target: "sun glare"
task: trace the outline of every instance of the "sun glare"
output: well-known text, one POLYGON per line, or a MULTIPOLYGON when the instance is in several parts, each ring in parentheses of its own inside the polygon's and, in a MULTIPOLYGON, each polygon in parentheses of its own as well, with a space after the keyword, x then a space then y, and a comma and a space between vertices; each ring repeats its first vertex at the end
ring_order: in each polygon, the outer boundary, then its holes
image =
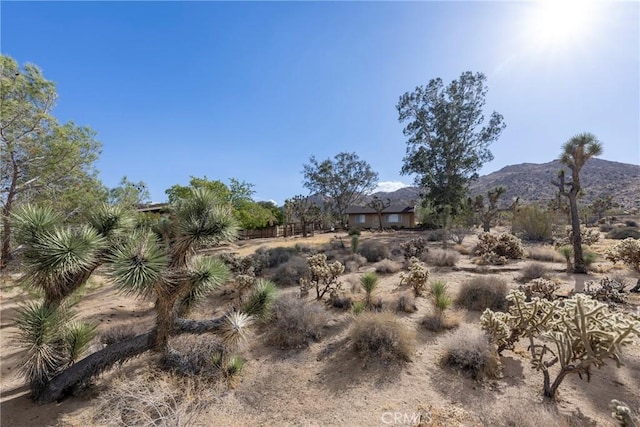
POLYGON ((594 3, 588 1, 570 0, 547 0, 533 3, 528 18, 529 22, 528 37, 535 48, 543 50, 563 48, 568 48, 587 36, 595 16, 594 3))

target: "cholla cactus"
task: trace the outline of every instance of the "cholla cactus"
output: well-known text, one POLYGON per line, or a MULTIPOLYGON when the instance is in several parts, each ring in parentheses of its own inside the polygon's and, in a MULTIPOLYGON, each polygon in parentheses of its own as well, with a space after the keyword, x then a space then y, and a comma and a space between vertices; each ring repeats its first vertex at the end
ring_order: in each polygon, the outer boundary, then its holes
POLYGON ((427 248, 426 249, 427 241, 422 237, 418 237, 402 243, 401 242, 400 246, 403 251, 403 254, 406 261, 413 257, 419 258, 427 248))
POLYGON ((507 297, 511 304, 508 313, 495 313, 488 309, 483 314, 481 318, 482 327, 488 332, 499 347, 499 352, 507 348, 513 348, 514 343, 522 337, 528 338, 532 367, 542 372, 544 377, 544 396, 554 398, 560 384, 568 374, 585 375, 590 380, 590 368, 603 366, 608 358, 614 359, 620 367, 620 352, 622 347, 631 343, 633 336, 640 337, 640 322, 628 315, 609 312, 607 306, 581 293, 563 301, 550 301, 534 297, 529 303, 522 291, 512 291, 507 297), (559 364, 559 370, 552 383, 550 368, 559 364))
POLYGON ((315 287, 317 299, 321 299, 328 291, 337 291, 341 289, 341 284, 337 279, 344 271, 344 265, 338 261, 328 264, 326 254, 320 253, 307 257, 307 261, 309 266, 309 275, 300 280, 300 285, 301 295, 305 295, 311 287, 315 287))
POLYGON ((635 239, 630 237, 618 242, 612 247, 607 249, 606 254, 606 258, 614 263, 620 261, 637 272, 640 272, 640 239, 635 239))
POLYGON ((542 278, 536 278, 519 287, 519 290, 523 292, 526 296, 526 300, 529 301, 534 297, 541 298, 551 301, 556 299, 555 294, 559 287, 558 284, 550 280, 542 278))
POLYGON ((600 282, 592 281, 585 282, 585 289, 583 293, 598 301, 609 304, 609 308, 615 308, 615 304, 625 304, 627 301, 627 296, 624 290, 625 286, 624 284, 608 278, 604 276, 600 282))
POLYGON ((506 263, 508 259, 520 259, 524 257, 525 251, 520 239, 512 234, 508 233, 502 233, 497 236, 487 232, 483 232, 478 235, 479 242, 475 250, 476 255, 479 255, 485 263, 501 265, 506 263))
POLYGON ((609 407, 611 410, 611 416, 618 421, 618 424, 623 427, 636 427, 637 425, 634 421, 632 417, 632 412, 628 405, 624 402, 614 399, 610 401, 609 407))
MULTIPOLYGON (((583 245, 591 246, 599 241, 600 234, 598 229, 588 228, 582 224, 580 227, 580 232, 583 245)), ((572 244, 572 227, 569 225, 565 227, 565 235, 562 237, 554 239, 554 245, 557 247, 564 246, 572 244)))
POLYGON ((407 283, 412 287, 416 296, 422 296, 426 289, 429 275, 429 271, 416 257, 411 257, 409 260, 409 272, 400 274, 401 283, 407 283))

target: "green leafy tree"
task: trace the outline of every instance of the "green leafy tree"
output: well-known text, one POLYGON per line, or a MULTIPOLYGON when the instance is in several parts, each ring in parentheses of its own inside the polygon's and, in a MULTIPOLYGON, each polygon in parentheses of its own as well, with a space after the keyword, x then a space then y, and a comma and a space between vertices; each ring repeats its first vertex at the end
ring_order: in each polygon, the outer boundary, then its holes
MULTIPOLYGON (((80 227, 61 224, 61 217, 49 208, 38 208, 27 205, 14 215, 20 240, 25 246, 25 282, 43 292, 44 298, 40 304, 20 308, 18 316, 19 340, 26 349, 23 369, 32 387, 32 395, 37 401, 48 402, 59 399, 69 390, 115 364, 152 349, 165 355, 170 352, 168 338, 181 333, 200 334, 210 332, 219 333, 224 341, 232 344, 243 337, 253 316, 262 317, 273 301, 274 287, 261 281, 251 295, 227 314, 215 319, 195 321, 186 317, 192 307, 229 278, 229 271, 221 260, 196 253, 200 249, 216 245, 235 238, 237 226, 229 207, 219 203, 214 193, 205 189, 195 189, 188 198, 178 200, 172 207, 173 219, 163 226, 170 228, 171 239, 163 239, 160 233, 143 229, 134 231, 135 222, 121 206, 106 204, 87 215, 89 222, 80 227), (148 332, 110 345, 74 363, 82 346, 71 352, 69 345, 76 341, 64 340, 70 317, 67 313, 66 302, 71 294, 86 282, 100 265, 121 292, 142 296, 150 296, 155 299, 156 325, 148 332)), ((83 337, 88 333, 84 327, 83 337)))
POLYGON ((602 145, 592 133, 582 133, 573 137, 563 145, 560 161, 570 169, 571 173, 571 182, 566 182, 565 179, 564 169, 559 172, 559 181, 554 183, 559 189, 560 194, 569 199, 570 215, 572 231, 572 240, 574 261, 573 266, 574 273, 586 274, 587 272, 582 246, 582 239, 580 231, 580 218, 577 200, 582 188, 580 180, 580 172, 585 163, 591 158, 602 154, 602 145))
POLYGON ((480 73, 465 72, 458 78, 445 87, 441 78, 432 79, 426 86, 418 86, 414 91, 406 93, 400 97, 397 107, 400 123, 407 123, 403 131, 408 140, 401 174, 416 174, 415 183, 424 189, 426 198, 431 200, 436 209, 450 205, 452 215, 456 216, 467 195, 469 182, 477 178, 479 169, 485 162, 493 160, 493 156, 488 147, 493 142, 498 139, 505 126, 502 115, 494 111, 486 124, 483 109, 487 92, 486 77, 480 73))
POLYGON ((319 162, 313 155, 310 159, 310 163, 303 166, 304 186, 312 192, 319 194, 329 199, 332 212, 340 224, 344 225, 346 209, 360 200, 366 194, 372 191, 377 183, 378 175, 366 161, 362 160, 354 153, 341 152, 336 155, 333 160, 329 158, 319 162))
POLYGON ((150 198, 150 194, 147 185, 142 181, 136 183, 128 180, 128 179, 125 175, 120 182, 119 186, 109 189, 109 203, 122 205, 128 207, 135 208, 140 205, 148 202, 150 198))
POLYGON ((190 197, 192 189, 207 189, 215 194, 216 198, 221 202, 230 206, 234 215, 242 229, 255 229, 277 224, 277 218, 272 212, 271 208, 267 208, 252 200, 254 192, 252 184, 232 178, 231 177, 229 186, 218 180, 212 181, 205 176, 204 178, 191 177, 189 186, 174 185, 165 191, 168 196, 170 202, 190 197))
POLYGON ((11 227, 10 216, 16 206, 30 202, 47 202, 61 208, 67 216, 71 216, 81 205, 104 200, 106 193, 98 179, 94 164, 100 152, 101 144, 95 140, 95 133, 87 127, 78 126, 72 122, 60 125, 51 114, 57 99, 55 84, 45 79, 40 69, 29 63, 21 67, 10 57, 2 55, 0 59, 1 74, 0 81, 0 196, 2 231, 2 244, 0 254, 0 268, 5 268, 11 256, 11 227))

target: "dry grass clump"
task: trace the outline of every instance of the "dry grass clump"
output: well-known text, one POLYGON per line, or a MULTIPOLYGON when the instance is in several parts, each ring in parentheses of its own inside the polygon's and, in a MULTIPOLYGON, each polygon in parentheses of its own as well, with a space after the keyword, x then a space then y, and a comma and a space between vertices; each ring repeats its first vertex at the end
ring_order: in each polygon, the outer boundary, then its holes
POLYGON ((400 263, 389 259, 382 259, 382 260, 374 264, 375 269, 376 273, 383 274, 392 274, 396 273, 401 270, 402 267, 400 263))
POLYGON ((147 330, 139 324, 133 323, 127 323, 129 324, 120 325, 112 327, 106 330, 100 334, 100 343, 104 345, 109 345, 124 341, 146 332, 147 330))
POLYGON ((405 291, 399 295, 395 301, 394 307, 395 311, 399 312, 410 313, 417 311, 417 306, 415 302, 415 298, 414 293, 409 291, 405 291))
POLYGON ((415 349, 415 333, 404 325, 391 312, 368 312, 362 314, 356 318, 350 332, 350 337, 356 351, 366 358, 374 358, 389 361, 410 361, 415 349))
POLYGON ((521 274, 520 281, 524 283, 528 282, 534 279, 543 278, 549 278, 549 271, 547 267, 543 264, 538 262, 530 262, 525 265, 521 270, 521 274))
POLYGON ((315 303, 310 303, 292 296, 283 296, 276 301, 273 308, 272 317, 270 324, 270 329, 267 335, 267 342, 272 345, 282 348, 302 348, 307 346, 313 341, 319 341, 322 337, 324 333, 324 328, 328 321, 328 316, 322 305, 315 303))
POLYGON ((194 378, 187 378, 153 370, 141 375, 137 375, 131 378, 119 377, 113 380, 108 389, 100 394, 96 400, 92 412, 92 418, 87 424, 109 427, 116 426, 120 427, 133 426, 156 426, 177 427, 194 425, 199 418, 203 416, 208 407, 214 404, 216 395, 223 390, 221 385, 218 390, 209 383, 199 381, 194 378))
POLYGON ((488 336, 477 326, 470 324, 463 324, 455 331, 447 335, 441 339, 440 344, 444 352, 442 363, 446 366, 454 367, 470 374, 472 378, 478 380, 497 377, 499 372, 499 360, 495 346, 491 343, 488 336))
POLYGON ((523 399, 518 399, 514 401, 510 401, 510 405, 506 406, 496 406, 494 410, 490 410, 480 416, 484 425, 514 427, 536 427, 543 426, 566 427, 578 427, 583 425, 585 421, 578 418, 573 419, 569 417, 558 414, 557 409, 551 406, 523 399), (516 411, 512 408, 518 408, 516 411))
POLYGON ((281 247, 267 248, 261 247, 256 250, 256 256, 260 256, 264 260, 264 264, 269 268, 274 268, 279 266, 287 262, 292 257, 298 255, 298 249, 294 247, 281 247))
POLYGON ((532 260, 544 262, 563 262, 564 258, 559 254, 558 254, 554 248, 548 247, 533 247, 528 250, 528 257, 532 260))
POLYGON ((274 283, 279 286, 291 286, 298 285, 301 278, 307 276, 309 273, 309 267, 307 261, 303 257, 297 256, 292 257, 286 262, 277 267, 271 278, 274 283))
POLYGON ((507 309, 507 304, 506 295, 508 291, 506 281, 498 276, 477 276, 463 283, 456 300, 456 305, 464 308, 468 310, 479 311, 484 311, 487 307, 494 311, 503 311, 507 309))
POLYGON ((366 258, 367 262, 371 262, 372 263, 380 261, 386 258, 390 258, 391 254, 389 249, 387 245, 382 242, 374 240, 367 240, 360 244, 359 253, 366 258))
POLYGON ((425 261, 436 266, 441 267, 454 267, 459 260, 460 256, 459 252, 452 250, 432 249, 424 255, 425 261))
POLYGON ((353 253, 346 256, 340 261, 345 265, 345 272, 348 273, 357 272, 360 267, 367 264, 366 258, 356 253, 353 253))

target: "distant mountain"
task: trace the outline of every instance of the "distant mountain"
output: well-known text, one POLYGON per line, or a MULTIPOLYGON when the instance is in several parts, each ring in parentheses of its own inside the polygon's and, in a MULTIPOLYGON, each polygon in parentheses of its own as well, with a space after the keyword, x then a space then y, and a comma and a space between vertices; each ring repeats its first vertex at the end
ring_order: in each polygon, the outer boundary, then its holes
MULTIPOLYGON (((541 164, 526 163, 507 166, 495 172, 482 176, 470 186, 472 195, 483 194, 497 186, 503 186, 507 189, 501 199, 504 204, 508 204, 518 196, 522 203, 546 203, 555 197, 558 188, 551 184, 551 180, 556 180, 559 169, 565 169, 565 173, 570 179, 570 171, 557 160, 541 164)), ((593 158, 587 162, 581 172, 581 183, 585 193, 581 200, 582 204, 588 204, 597 198, 612 194, 615 202, 626 208, 633 207, 640 207, 640 165, 622 163, 593 158)), ((390 199, 395 204, 403 204, 419 200, 420 190, 416 187, 406 187, 394 192, 384 192, 374 193, 381 199, 390 199)))

